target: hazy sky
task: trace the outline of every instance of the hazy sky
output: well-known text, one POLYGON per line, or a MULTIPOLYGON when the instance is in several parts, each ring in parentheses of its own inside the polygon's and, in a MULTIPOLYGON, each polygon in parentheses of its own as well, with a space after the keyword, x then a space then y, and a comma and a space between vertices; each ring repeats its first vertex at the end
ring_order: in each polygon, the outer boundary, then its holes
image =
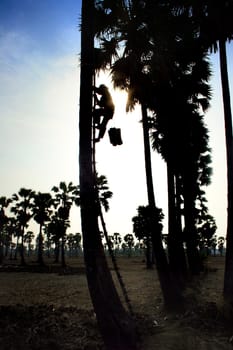
MULTIPOLYGON (((78 183, 78 139, 79 73, 80 35, 78 28, 80 20, 80 0, 0 0, 0 116, 1 120, 0 137, 1 166, 0 179, 0 194, 9 197, 23 187, 30 188, 36 191, 50 191, 52 187, 62 181, 78 183)), ((115 148, 109 143, 107 135, 97 146, 98 172, 107 176, 110 187, 114 194, 110 204, 111 209, 106 218, 109 233, 118 232, 124 234, 132 232, 131 218, 135 215, 138 205, 146 205, 146 189, 141 125, 139 122, 141 117, 139 108, 132 114, 125 114, 124 97, 118 92, 112 92, 116 108, 115 117, 108 125, 122 128, 123 145, 115 148)), ((206 117, 206 123, 210 130, 210 145, 213 151, 213 164, 214 172, 212 183, 208 190, 210 213, 216 218, 219 235, 224 235, 226 228, 226 178, 224 124, 222 108, 221 87, 219 73, 218 54, 211 57, 213 73, 212 83, 213 89, 212 106, 206 117)), ((152 152, 155 193, 157 205, 167 214, 166 169, 159 156, 152 152)), ((73 209, 72 214, 72 223, 69 232, 80 231, 80 218, 78 209, 73 209)), ((233 78, 233 69, 231 65, 233 54, 233 44, 228 49, 229 77, 233 78)), ((106 78, 100 77, 99 82, 104 83, 106 78)), ((231 91, 233 82, 231 78, 231 91)))

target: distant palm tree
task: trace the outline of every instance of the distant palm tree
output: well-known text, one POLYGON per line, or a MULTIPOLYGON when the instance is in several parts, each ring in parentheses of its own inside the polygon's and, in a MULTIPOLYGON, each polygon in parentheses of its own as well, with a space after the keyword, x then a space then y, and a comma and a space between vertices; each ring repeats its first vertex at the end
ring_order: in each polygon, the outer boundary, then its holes
POLYGON ((135 235, 139 240, 143 240, 146 244, 147 269, 148 268, 152 268, 153 264, 153 259, 151 249, 151 241, 153 222, 156 221, 158 226, 160 225, 161 226, 160 230, 162 231, 162 221, 164 217, 162 210, 157 208, 156 211, 151 211, 149 206, 139 206, 137 209, 137 216, 132 217, 133 225, 133 231, 135 235), (152 218, 152 215, 156 216, 154 217, 156 218, 152 218))
POLYGON ((59 232, 62 233, 61 240, 61 252, 62 266, 65 267, 65 252, 66 230, 68 226, 69 228, 69 220, 70 210, 72 205, 76 198, 76 195, 77 187, 71 182, 67 184, 64 182, 60 182, 59 187, 55 186, 51 189, 54 193, 54 198, 53 203, 57 211, 56 215, 62 226, 62 222, 63 224, 63 230, 59 232))
POLYGON ((0 262, 2 262, 3 258, 3 251, 5 243, 5 239, 4 238, 6 231, 6 226, 8 222, 8 218, 5 212, 5 210, 11 202, 11 199, 9 199, 3 196, 4 197, 0 197, 0 262))
MULTIPOLYGON (((0 215, 5 215, 5 210, 9 205, 12 201, 12 199, 10 198, 8 198, 4 196, 3 196, 1 197, 0 198, 0 215)), ((2 217, 4 216, 1 216, 2 220, 0 222, 0 230, 1 230, 5 222, 4 218, 2 217)))
POLYGON ((39 224, 38 246, 38 262, 40 265, 44 265, 43 254, 43 228, 48 221, 50 220, 51 208, 53 204, 53 202, 52 197, 50 193, 43 193, 39 192, 34 194, 32 211, 34 220, 39 224))
POLYGON ((126 243, 128 250, 128 257, 131 257, 132 253, 132 249, 134 246, 134 236, 131 234, 127 234, 122 238, 124 238, 124 242, 126 243))
POLYGON ((52 239, 52 235, 50 231, 48 229, 49 223, 44 226, 44 234, 46 238, 45 242, 44 243, 47 254, 47 257, 50 258, 51 254, 51 247, 53 243, 52 239))
POLYGON ((47 237, 49 237, 49 244, 54 243, 55 245, 55 263, 59 263, 59 257, 61 251, 61 262, 63 267, 67 266, 66 265, 65 260, 65 251, 66 233, 67 228, 70 226, 70 222, 68 219, 64 220, 60 215, 58 211, 55 211, 53 215, 52 214, 51 219, 46 228, 47 237))
POLYGON ((35 237, 34 232, 32 231, 27 231, 25 235, 24 236, 24 242, 28 244, 28 257, 29 257, 32 250, 32 242, 35 237))
POLYGON ((20 249, 21 263, 23 265, 25 264, 24 251, 24 237, 25 229, 27 228, 29 220, 32 218, 32 211, 33 203, 34 191, 30 189, 21 188, 18 193, 19 194, 13 194, 12 197, 13 207, 12 205, 11 210, 15 215, 15 217, 17 221, 18 231, 18 236, 21 237, 21 245, 20 249))
POLYGON ((76 257, 77 256, 81 253, 82 249, 82 237, 81 233, 78 232, 74 234, 73 242, 73 246, 75 253, 76 257))
POLYGON ((67 236, 67 243, 69 251, 69 257, 78 256, 79 252, 81 248, 81 235, 80 233, 72 234, 74 233, 69 233, 67 236))
MULTIPOLYGON (((15 237, 17 230, 17 223, 15 218, 11 216, 8 216, 7 218, 7 222, 4 227, 4 230, 6 235, 6 239, 5 256, 9 255, 8 254, 8 249, 11 247, 12 243, 12 239, 14 235, 15 237)), ((10 253, 10 258, 12 258, 12 249, 10 253)))
MULTIPOLYGON (((63 247, 64 247, 65 235, 66 230, 69 226, 69 220, 63 221, 65 220, 61 219, 57 211, 55 211, 55 212, 51 217, 51 219, 46 227, 46 230, 47 238, 49 238, 49 249, 52 242, 55 244, 55 261, 53 262, 57 263, 59 262, 60 246, 60 241, 64 242, 63 243, 63 247)), ((63 254, 63 259, 62 264, 65 268, 65 259, 63 254)))
POLYGON ((114 248, 115 256, 116 254, 119 250, 121 242, 122 242, 122 238, 120 234, 121 233, 115 232, 113 233, 114 241, 114 248))
POLYGON ((226 240, 226 238, 222 236, 220 238, 219 236, 217 241, 218 247, 218 249, 220 253, 221 256, 223 256, 223 252, 224 244, 226 240))

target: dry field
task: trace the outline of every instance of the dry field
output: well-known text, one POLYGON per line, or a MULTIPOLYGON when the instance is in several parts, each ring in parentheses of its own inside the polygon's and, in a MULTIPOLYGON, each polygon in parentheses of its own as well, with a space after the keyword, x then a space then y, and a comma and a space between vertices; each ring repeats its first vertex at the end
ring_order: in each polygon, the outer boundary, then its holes
MULTIPOLYGON (((52 265, 42 273, 34 266, 23 271, 20 267, 14 268, 2 266, 0 270, 0 350, 56 350, 103 349, 101 338, 97 328, 96 321, 88 291, 83 262, 80 258, 67 261, 70 268, 64 272, 56 266, 52 265)), ((120 271, 127 289, 141 337, 140 350, 233 350, 231 339, 233 332, 233 326, 227 318, 227 311, 223 305, 222 294, 224 263, 224 259, 220 257, 211 257, 206 263, 206 272, 198 279, 194 280, 186 290, 187 307, 185 312, 174 314, 169 313, 164 310, 156 270, 147 270, 141 258, 133 258, 121 257, 118 261, 120 271)), ((113 270, 113 277, 116 278, 113 270)))

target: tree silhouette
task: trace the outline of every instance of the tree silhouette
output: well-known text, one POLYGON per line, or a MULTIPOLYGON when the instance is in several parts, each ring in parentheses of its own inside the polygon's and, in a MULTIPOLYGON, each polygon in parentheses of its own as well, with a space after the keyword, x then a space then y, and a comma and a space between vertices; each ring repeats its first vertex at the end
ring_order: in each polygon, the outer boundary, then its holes
POLYGON ((38 246, 38 262, 40 265, 44 265, 43 256, 43 235, 42 231, 45 224, 47 222, 50 220, 50 215, 52 211, 51 208, 53 204, 53 202, 52 197, 50 193, 43 193, 39 192, 34 194, 32 210, 34 219, 39 225, 38 246))
POLYGON ((11 202, 11 199, 9 199, 4 196, 0 197, 0 262, 4 261, 3 260, 3 253, 4 245, 5 245, 7 249, 8 245, 7 241, 9 241, 10 240, 6 238, 8 237, 11 238, 6 234, 8 233, 7 226, 9 219, 6 214, 5 211, 5 210, 11 202))
POLYGON ((92 165, 92 91, 94 72, 94 29, 93 25, 95 17, 94 12, 94 0, 84 0, 82 4, 81 43, 81 64, 80 87, 80 102, 79 125, 80 132, 79 147, 80 183, 80 197, 84 255, 88 285, 93 305, 97 318, 98 323, 107 349, 135 349, 135 331, 132 320, 127 314, 122 305, 113 282, 107 263, 98 226, 98 207, 96 202, 95 183, 95 176, 92 165))
MULTIPOLYGON (((149 63, 153 54, 153 41, 145 23, 148 14, 145 10, 145 2, 129 1, 118 1, 98 4, 98 10, 102 15, 106 17, 106 26, 104 29, 102 21, 97 31, 100 43, 104 43, 104 49, 106 52, 106 40, 115 38, 115 45, 121 48, 118 52, 118 57, 115 53, 115 59, 110 65, 114 86, 127 91, 128 95, 126 110, 129 111, 133 109, 136 103, 140 103, 142 112, 142 120, 144 144, 145 162, 148 202, 152 211, 156 209, 154 194, 151 164, 150 144, 149 137, 148 110, 153 105, 154 95, 153 83, 151 79, 149 63)), ((175 299, 180 301, 179 291, 175 288, 169 288, 172 283, 168 263, 165 252, 163 248, 160 228, 154 221, 152 240, 155 256, 157 268, 165 302, 171 305, 175 303, 175 299)), ((115 51, 111 47, 111 52, 115 51)))
POLYGON ((131 234, 127 234, 122 238, 124 238, 124 242, 125 242, 128 249, 128 257, 131 257, 132 253, 132 249, 134 246, 134 236, 131 234))
POLYGON ((58 236, 59 236, 58 240, 61 239, 61 254, 62 266, 65 267, 65 252, 64 250, 66 237, 65 239, 66 231, 67 227, 69 227, 69 220, 70 210, 72 205, 76 198, 77 187, 72 184, 72 182, 71 182, 67 184, 64 182, 60 182, 59 187, 55 186, 51 189, 54 193, 54 198, 53 203, 56 209, 56 214, 55 216, 58 224, 59 221, 59 227, 60 227, 58 236))
POLYGON ((27 253, 28 257, 29 257, 32 250, 32 242, 35 237, 34 232, 32 231, 27 231, 25 235, 24 236, 24 242, 28 244, 28 249, 27 247, 28 252, 27 253))
POLYGON ((182 1, 177 0, 176 5, 179 11, 188 11, 193 20, 199 25, 199 35, 204 46, 212 51, 216 51, 219 50, 221 78, 222 82, 222 90, 225 126, 227 163, 227 200, 228 204, 227 219, 227 241, 224 286, 224 294, 232 303, 233 297, 233 186, 232 182, 233 174, 233 144, 232 121, 230 94, 228 75, 226 48, 226 42, 232 40, 233 34, 233 26, 232 22, 233 8, 233 0, 219 0, 213 1, 209 0, 201 1, 182 1))
POLYGON ((148 206, 139 206, 137 209, 138 215, 132 218, 133 224, 133 231, 136 237, 140 240, 144 240, 146 242, 146 246, 147 254, 146 252, 147 262, 147 268, 151 268, 153 264, 152 254, 151 249, 151 237, 152 233, 153 221, 157 222, 157 225, 161 225, 161 231, 162 229, 162 221, 164 217, 162 210, 157 208, 155 212, 151 213, 150 207, 148 206), (153 219, 150 215, 154 215, 157 216, 153 219))
POLYGON ((109 209, 109 199, 112 198, 113 194, 109 189, 107 179, 105 175, 98 175, 97 173, 96 180, 96 186, 98 191, 98 195, 101 206, 105 209, 106 213, 109 209))
POLYGON ((217 241, 218 247, 218 249, 220 253, 221 256, 223 256, 223 251, 225 240, 226 240, 225 237, 221 236, 217 238, 219 239, 217 241))
POLYGON ((113 233, 114 241, 114 248, 115 256, 118 251, 119 251, 121 242, 122 242, 122 239, 120 233, 116 232, 113 233))
MULTIPOLYGON (((172 59, 167 60, 166 79, 162 79, 156 88, 155 114, 156 112, 155 126, 156 131, 153 132, 154 146, 163 156, 167 164, 169 217, 169 230, 168 241, 169 259, 176 275, 181 271, 186 274, 181 221, 181 194, 184 208, 183 212, 185 219, 187 248, 190 268, 193 273, 197 273, 200 269, 197 245, 197 237, 195 221, 196 216, 195 201, 200 194, 199 186, 207 185, 209 181, 210 170, 209 166, 210 160, 207 130, 204 125, 203 118, 200 113, 201 109, 205 112, 209 105, 209 101, 211 96, 208 82, 210 75, 210 70, 206 50, 202 48, 200 40, 196 34, 196 29, 187 13, 179 16, 172 13, 173 23, 172 32, 174 37, 172 42, 170 32, 166 41, 167 52, 172 52, 172 59), (201 176, 201 172, 206 175, 201 176)), ((153 22, 151 26, 153 31, 153 22)))
POLYGON ((18 193, 19 194, 13 194, 12 197, 13 207, 12 205, 11 210, 15 215, 17 221, 18 233, 18 237, 21 237, 21 244, 20 248, 21 264, 23 265, 25 264, 24 251, 24 236, 25 230, 28 224, 28 223, 32 216, 32 208, 33 204, 34 191, 30 189, 21 188, 18 193))
MULTIPOLYGON (((66 230, 69 226, 69 220, 65 220, 61 218, 57 210, 51 217, 51 219, 46 228, 47 237, 49 236, 52 242, 53 241, 55 245, 55 263, 59 263, 60 244, 60 240, 62 243, 64 249, 65 237, 66 230)), ((65 262, 64 251, 63 249, 62 264, 64 268, 66 266, 65 262)), ((62 248, 61 251, 62 253, 62 248)))
POLYGON ((69 257, 78 256, 79 251, 81 248, 81 235, 80 233, 72 234, 74 233, 69 233, 67 236, 67 243, 69 250, 69 257))

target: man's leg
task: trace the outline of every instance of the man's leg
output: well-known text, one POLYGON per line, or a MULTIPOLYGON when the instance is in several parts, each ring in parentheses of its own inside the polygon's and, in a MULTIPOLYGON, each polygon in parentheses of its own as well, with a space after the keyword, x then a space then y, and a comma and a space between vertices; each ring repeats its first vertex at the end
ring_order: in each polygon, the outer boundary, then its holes
POLYGON ((111 118, 109 118, 105 116, 102 121, 100 125, 99 135, 99 139, 103 138, 104 135, 106 131, 107 124, 110 119, 111 118))
POLYGON ((93 113, 94 124, 95 128, 98 128, 99 130, 100 126, 100 118, 102 115, 102 108, 98 108, 100 109, 95 109, 93 113))

